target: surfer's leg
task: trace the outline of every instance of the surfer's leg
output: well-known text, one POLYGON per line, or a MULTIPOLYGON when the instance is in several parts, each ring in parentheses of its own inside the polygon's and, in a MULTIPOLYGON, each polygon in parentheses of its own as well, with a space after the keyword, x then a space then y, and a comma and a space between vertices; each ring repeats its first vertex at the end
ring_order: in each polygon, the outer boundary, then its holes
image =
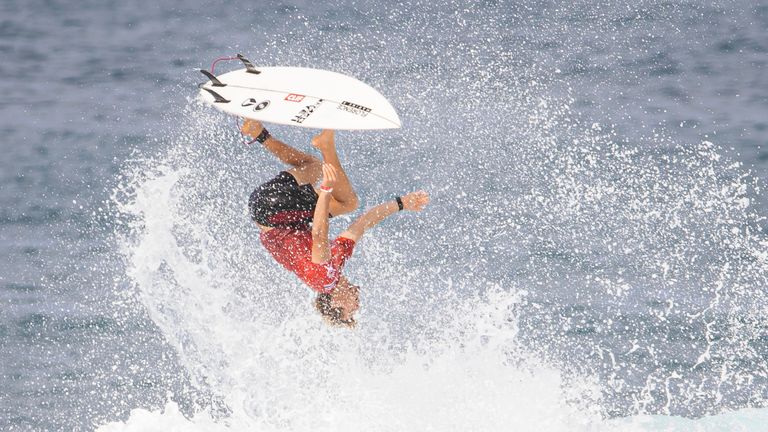
POLYGON ((296 166, 286 172, 290 173, 295 178, 299 185, 309 184, 314 185, 322 177, 322 163, 314 157, 314 160, 304 165, 296 166))
MULTIPOLYGON (((315 157, 294 148, 271 136, 264 142, 263 146, 278 158, 282 162, 297 168, 312 165, 318 165, 313 171, 317 171, 315 180, 310 183, 314 183, 321 176, 321 162, 315 157)), ((260 122, 246 118, 241 129, 242 133, 256 138, 264 128, 260 122)), ((308 181, 302 183, 309 183, 308 181)))
POLYGON ((321 151, 324 162, 333 165, 336 171, 338 177, 333 189, 331 202, 329 208, 332 215, 336 216, 354 211, 359 205, 359 200, 346 174, 341 165, 335 146, 334 132, 331 130, 324 130, 312 139, 312 144, 321 151))

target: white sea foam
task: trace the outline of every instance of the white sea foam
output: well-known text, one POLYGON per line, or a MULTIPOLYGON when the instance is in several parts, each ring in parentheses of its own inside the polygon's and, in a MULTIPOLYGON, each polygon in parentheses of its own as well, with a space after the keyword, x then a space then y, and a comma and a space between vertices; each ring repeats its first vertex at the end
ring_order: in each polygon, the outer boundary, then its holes
MULTIPOLYGON (((515 310, 520 301, 521 293, 490 286, 484 294, 457 302, 450 301, 452 290, 446 286, 446 296, 429 307, 437 318, 414 338, 406 338, 385 324, 361 317, 359 330, 345 331, 327 328, 311 310, 305 295, 276 299, 267 296, 253 303, 243 291, 242 283, 269 291, 275 280, 285 279, 280 270, 268 265, 256 265, 256 271, 242 270, 240 280, 231 278, 234 263, 221 259, 220 240, 190 225, 180 180, 189 173, 162 165, 139 183, 133 200, 122 209, 137 219, 131 235, 124 244, 130 263, 129 272, 150 315, 176 349, 198 385, 207 387, 229 409, 215 420, 202 411, 187 421, 171 400, 162 412, 135 410, 127 422, 104 425, 100 430, 245 430, 475 430, 525 429, 536 424, 553 431, 571 430, 575 424, 587 427, 599 419, 594 401, 596 387, 585 384, 565 394, 559 371, 517 349, 515 310), (287 300, 287 314, 275 320, 271 311, 287 300)), ((284 284, 303 294, 306 289, 287 279, 284 284)), ((366 251, 366 259, 374 260, 378 252, 374 246, 366 251)), ((405 294, 406 285, 389 291, 405 294)), ((447 286, 463 282, 447 281, 447 286)))
MULTIPOLYGON (((131 262, 130 273, 153 319, 179 351, 184 363, 199 386, 207 387, 227 408, 225 415, 202 407, 195 414, 184 416, 171 397, 162 411, 134 410, 127 421, 102 425, 98 431, 325 431, 405 431, 526 430, 549 431, 715 431, 752 430, 768 417, 767 410, 749 410, 696 420, 659 416, 642 416, 604 421, 597 386, 589 380, 564 382, 559 371, 545 361, 521 350, 516 342, 517 322, 515 311, 525 293, 490 285, 484 294, 456 303, 443 298, 431 306, 434 317, 447 317, 407 341, 387 325, 363 318, 357 331, 329 329, 301 302, 289 302, 288 315, 276 320, 269 311, 287 298, 252 303, 240 285, 247 280, 266 288, 283 279, 278 268, 256 265, 257 271, 243 271, 241 280, 231 278, 232 265, 219 256, 218 240, 189 225, 189 213, 184 206, 182 180, 189 172, 163 165, 141 181, 130 204, 123 209, 137 217, 133 235, 125 245, 131 262)), ((365 257, 375 261, 377 251, 373 247, 365 257)), ((449 281, 446 293, 462 281, 449 281)))
MULTIPOLYGON (((768 430, 768 409, 744 409, 737 411, 696 419, 666 416, 642 416, 593 422, 552 425, 552 419, 548 417, 539 422, 525 415, 521 415, 518 419, 521 423, 526 420, 530 421, 513 429, 508 427, 493 428, 493 423, 476 422, 467 430, 492 431, 518 430, 523 431, 554 431, 565 430, 573 432, 587 431, 594 432, 758 432, 768 430)), ((250 430, 247 426, 221 424, 202 414, 188 420, 180 413, 177 405, 169 401, 163 410, 150 411, 138 409, 131 412, 131 417, 124 423, 120 422, 110 423, 99 428, 98 432, 228 432, 250 430)), ((435 422, 424 428, 408 427, 397 429, 403 431, 438 430, 453 430, 449 427, 442 429, 443 422, 435 422)), ((388 428, 370 429, 366 430, 389 430, 388 428)), ((329 430, 346 430, 343 428, 333 428, 329 430)), ((388 414, 384 413, 383 417, 387 418, 388 414)), ((321 428, 314 430, 325 430, 321 428)))
MULTIPOLYGON (((535 66, 520 68, 512 60, 518 52, 497 53, 499 43, 486 46, 483 35, 505 35, 504 15, 474 16, 471 34, 440 33, 442 47, 433 65, 416 58, 399 70, 356 64, 354 55, 333 57, 333 67, 361 70, 385 88, 398 88, 394 101, 409 124, 396 138, 361 134, 340 140, 345 163, 364 200, 417 184, 433 192, 434 203, 423 218, 400 219, 397 230, 381 225, 358 248, 346 271, 363 285, 363 307, 356 332, 327 329, 311 308, 311 292, 272 261, 260 247, 245 210, 248 192, 280 168, 267 154, 232 149, 235 138, 218 116, 190 107, 172 128, 171 148, 157 160, 143 162, 128 179, 126 198, 117 201, 131 226, 121 241, 136 294, 181 360, 196 387, 212 400, 180 407, 192 419, 183 421, 171 398, 164 412, 136 411, 128 421, 109 428, 161 426, 207 430, 585 430, 746 430, 765 416, 763 411, 744 411, 696 420, 664 416, 602 420, 613 415, 720 412, 725 407, 763 404, 760 386, 750 384, 765 378, 765 361, 755 341, 763 326, 765 255, 748 197, 756 185, 710 141, 680 144, 659 135, 629 143, 608 125, 579 117, 573 99, 555 97, 547 87, 555 79, 535 66), (457 142, 457 130, 472 143, 457 142), (423 86, 427 76, 438 85, 423 86), (527 323, 527 335, 517 329, 527 323)), ((312 35, 302 44, 272 43, 278 60, 311 59, 309 49, 326 44, 355 54, 356 46, 338 46, 332 35, 312 35)), ((407 40, 384 36, 380 55, 393 66, 410 47, 407 40)), ((456 24, 447 16, 426 14, 396 24, 445 27, 456 24)), ((277 129, 276 134, 293 144, 307 143, 299 132, 277 129)))

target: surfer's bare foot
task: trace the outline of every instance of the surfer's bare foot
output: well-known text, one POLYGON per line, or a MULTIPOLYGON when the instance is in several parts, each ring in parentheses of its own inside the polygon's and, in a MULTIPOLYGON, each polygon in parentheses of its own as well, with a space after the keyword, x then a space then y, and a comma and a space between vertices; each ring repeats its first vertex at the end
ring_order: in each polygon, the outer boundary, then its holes
POLYGON ((241 132, 245 135, 248 135, 255 138, 261 133, 264 128, 261 122, 255 120, 249 119, 245 119, 245 120, 241 128, 241 132))
POLYGON ((323 130, 311 140, 313 146, 315 147, 323 153, 327 151, 335 151, 335 147, 334 130, 323 130))

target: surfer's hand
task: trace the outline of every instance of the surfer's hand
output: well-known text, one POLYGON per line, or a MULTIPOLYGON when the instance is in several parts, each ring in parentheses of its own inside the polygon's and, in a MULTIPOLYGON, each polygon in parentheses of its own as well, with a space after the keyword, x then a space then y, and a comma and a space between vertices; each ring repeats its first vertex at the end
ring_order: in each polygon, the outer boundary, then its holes
POLYGON ((325 129, 321 131, 318 135, 314 136, 311 141, 312 145, 322 152, 330 150, 335 150, 335 146, 334 131, 325 129))
POLYGON ((336 182, 337 178, 337 174, 336 170, 333 165, 326 163, 322 165, 323 178, 322 182, 321 187, 329 188, 333 188, 336 182))
POLYGON ((261 122, 255 120, 249 119, 245 119, 245 120, 241 128, 241 132, 245 135, 248 135, 252 137, 258 137, 264 128, 261 122))
POLYGON ((430 199, 428 193, 424 191, 415 191, 417 192, 412 192, 402 197, 403 206, 405 210, 416 211, 421 211, 429 203, 430 199))

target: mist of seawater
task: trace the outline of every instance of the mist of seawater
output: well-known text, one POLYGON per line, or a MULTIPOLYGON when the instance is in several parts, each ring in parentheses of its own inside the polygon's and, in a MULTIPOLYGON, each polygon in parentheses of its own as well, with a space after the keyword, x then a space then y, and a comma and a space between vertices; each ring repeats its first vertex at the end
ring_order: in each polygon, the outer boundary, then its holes
MULTIPOLYGON (((475 41, 503 28, 505 20, 480 14, 437 18, 476 32, 429 37, 435 56, 397 69, 396 54, 408 55, 409 41, 369 40, 379 55, 377 64, 346 44, 348 57, 328 68, 363 77, 391 97, 405 119, 405 129, 389 134, 349 133, 338 136, 341 156, 366 206, 395 194, 422 188, 431 191, 434 204, 421 215, 402 215, 378 228, 359 245, 347 271, 363 287, 360 326, 354 333, 326 328, 311 308, 312 293, 274 263, 260 246, 245 205, 249 191, 281 169, 261 148, 241 148, 228 120, 191 101, 160 140, 166 150, 126 167, 126 183, 114 193, 124 226, 117 232, 136 297, 178 352, 191 378, 211 397, 191 409, 199 414, 187 421, 170 402, 164 413, 136 411, 127 422, 104 426, 102 430, 196 430, 635 430, 748 429, 766 415, 760 411, 697 421, 646 418, 643 414, 715 414, 728 407, 763 406, 766 366, 760 341, 764 326, 768 247, 750 203, 760 188, 715 142, 679 143, 662 132, 633 142, 595 120, 581 118, 569 97, 552 94, 558 72, 520 64, 513 49, 499 53, 475 41), (635 416, 619 422, 602 418, 617 415, 635 416)), ((306 132, 279 128, 272 131, 289 143, 308 149, 306 132)), ((339 231, 349 217, 333 222, 339 231)))
POLYGON ((123 244, 139 297, 165 335, 178 349, 197 384, 209 388, 219 407, 225 407, 223 423, 238 428, 302 430, 309 428, 358 429, 364 425, 377 430, 427 429, 442 417, 452 431, 470 428, 490 409, 497 413, 488 427, 503 428, 551 417, 553 406, 558 415, 550 420, 557 429, 584 419, 575 406, 568 406, 560 388, 559 373, 520 351, 515 341, 517 329, 514 312, 520 301, 520 292, 486 282, 474 275, 449 275, 441 281, 439 269, 413 268, 375 236, 366 240, 357 260, 385 286, 366 286, 365 302, 386 302, 397 320, 380 320, 364 308, 359 329, 353 332, 327 328, 311 309, 311 293, 272 263, 260 248, 242 207, 231 190, 246 190, 248 178, 224 172, 218 183, 197 181, 211 166, 185 165, 192 153, 176 150, 162 162, 150 162, 155 169, 140 175, 123 210, 131 222, 123 244), (433 281, 428 290, 420 290, 427 280, 433 281), (470 293, 484 287, 483 295, 470 293), (410 324, 418 331, 401 329, 410 324))

